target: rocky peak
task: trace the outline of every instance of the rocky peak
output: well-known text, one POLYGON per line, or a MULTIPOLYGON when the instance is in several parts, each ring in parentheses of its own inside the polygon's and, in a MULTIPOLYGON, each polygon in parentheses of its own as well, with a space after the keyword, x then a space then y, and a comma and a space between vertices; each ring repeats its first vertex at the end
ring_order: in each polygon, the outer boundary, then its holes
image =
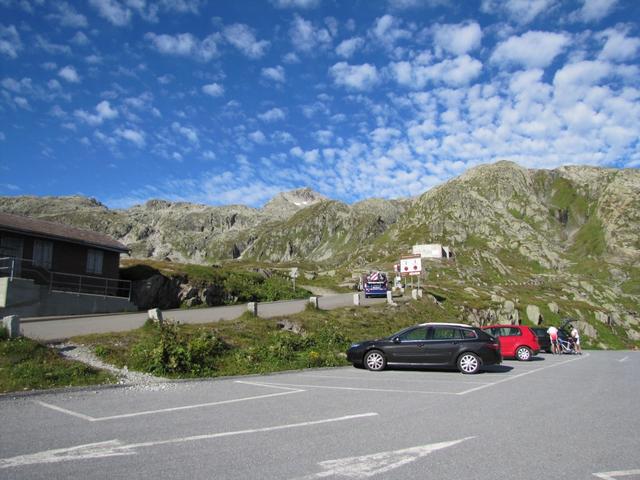
POLYGON ((275 218, 285 218, 290 216, 302 209, 328 199, 328 198, 308 188, 301 188, 285 192, 281 192, 263 206, 263 212, 275 218))

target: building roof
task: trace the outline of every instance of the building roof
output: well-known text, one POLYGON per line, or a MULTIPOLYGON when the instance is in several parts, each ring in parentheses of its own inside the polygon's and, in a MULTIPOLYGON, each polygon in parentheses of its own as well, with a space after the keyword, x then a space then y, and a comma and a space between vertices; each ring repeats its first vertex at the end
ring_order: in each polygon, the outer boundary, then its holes
POLYGON ((129 252, 128 247, 108 236, 103 234, 87 230, 80 229, 63 224, 0 212, 0 230, 9 231, 33 236, 65 241, 89 246, 101 249, 125 253, 129 252))

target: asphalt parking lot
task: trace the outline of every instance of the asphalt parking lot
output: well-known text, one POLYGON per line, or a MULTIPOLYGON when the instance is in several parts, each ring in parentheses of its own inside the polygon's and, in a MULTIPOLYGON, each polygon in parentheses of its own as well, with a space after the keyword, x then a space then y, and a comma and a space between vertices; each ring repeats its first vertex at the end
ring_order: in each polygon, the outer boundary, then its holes
POLYGON ((0 478, 22 479, 63 478, 318 479, 322 478, 439 479, 532 479, 558 475, 570 479, 640 479, 640 417, 636 406, 640 391, 640 352, 593 352, 580 356, 541 355, 531 362, 508 361, 471 377, 454 371, 388 370, 376 373, 349 367, 225 379, 171 383, 145 388, 118 388, 63 392, 13 398, 0 398, 0 478))

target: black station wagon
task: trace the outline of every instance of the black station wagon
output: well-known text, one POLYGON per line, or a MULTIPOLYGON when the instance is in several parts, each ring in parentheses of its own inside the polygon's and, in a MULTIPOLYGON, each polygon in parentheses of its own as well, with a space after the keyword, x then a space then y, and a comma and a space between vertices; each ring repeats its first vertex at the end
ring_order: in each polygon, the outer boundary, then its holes
POLYGON ((435 366, 440 367, 447 366, 456 367, 464 374, 473 374, 478 372, 483 365, 499 364, 502 360, 499 343, 495 338, 478 328, 463 324, 441 323, 425 323, 409 327, 388 337, 376 340, 369 340, 353 344, 347 351, 347 359, 357 367, 364 367, 373 371, 379 371, 389 366, 411 366, 422 367, 435 366))

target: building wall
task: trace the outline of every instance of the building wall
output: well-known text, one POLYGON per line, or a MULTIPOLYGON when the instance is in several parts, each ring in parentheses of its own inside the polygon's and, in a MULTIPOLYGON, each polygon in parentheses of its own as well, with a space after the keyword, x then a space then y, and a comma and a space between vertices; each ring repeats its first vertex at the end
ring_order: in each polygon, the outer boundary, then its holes
MULTIPOLYGON (((94 247, 93 249, 103 251, 103 263, 102 274, 89 273, 86 271, 88 250, 92 247, 56 240, 48 240, 53 243, 52 262, 51 271, 81 275, 87 275, 108 278, 119 278, 119 263, 120 253, 109 251, 94 247)), ((4 236, 23 239, 23 249, 22 258, 29 260, 33 258, 33 249, 35 237, 31 237, 27 235, 4 231, 0 230, 0 238, 4 236)))

